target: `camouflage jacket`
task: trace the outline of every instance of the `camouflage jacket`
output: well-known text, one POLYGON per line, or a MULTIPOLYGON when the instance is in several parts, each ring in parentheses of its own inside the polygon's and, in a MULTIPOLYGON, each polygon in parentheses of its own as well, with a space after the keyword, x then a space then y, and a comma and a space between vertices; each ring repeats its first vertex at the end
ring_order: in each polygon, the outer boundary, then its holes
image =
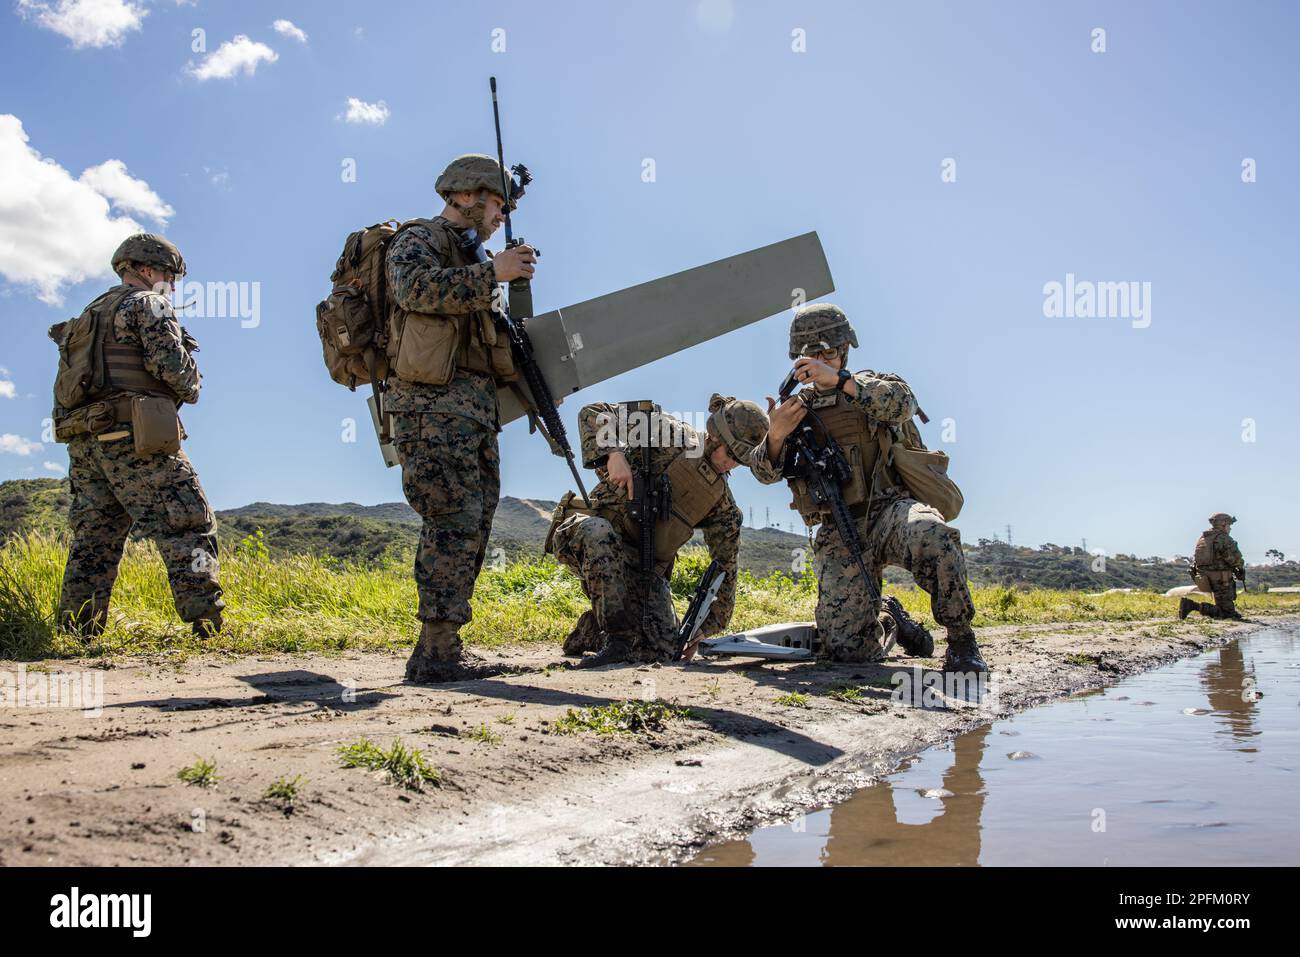
MULTIPOLYGON (((628 453, 627 435, 621 434, 618 404, 592 402, 578 412, 580 451, 584 466, 595 470, 600 480, 589 495, 593 508, 624 510, 628 503, 623 489, 610 483, 606 466, 609 454, 615 450, 624 452, 635 468, 634 452, 628 453)), ((721 499, 697 526, 712 559, 718 562, 726 577, 701 631, 706 636, 720 633, 730 621, 734 608, 740 532, 743 522, 743 515, 727 483, 721 499)), ((653 466, 660 473, 685 450, 703 456, 707 444, 705 435, 697 432, 680 419, 660 414, 658 436, 671 435, 671 444, 656 445, 652 453, 653 466)))
MULTIPOLYGON (((168 297, 144 289, 127 295, 119 305, 114 315, 111 335, 118 344, 139 346, 145 369, 172 390, 182 402, 192 404, 198 400, 201 388, 201 377, 193 353, 199 350, 197 343, 180 324, 168 297)), ((105 398, 114 398, 128 393, 117 392, 105 398)), ((59 417, 65 410, 55 409, 55 417, 59 417)))
MULTIPOLYGON (((388 249, 386 260, 386 281, 391 304, 407 311, 441 315, 458 315, 490 309, 497 284, 492 261, 464 266, 447 265, 452 259, 449 246, 461 232, 440 216, 403 229, 388 249)), ((450 384, 439 386, 404 381, 394 375, 390 379, 384 405, 388 411, 411 413, 433 412, 463 416, 492 428, 498 428, 497 388, 491 377, 459 369, 450 384)))
MULTIPOLYGON (((856 396, 849 396, 850 401, 857 403, 866 415, 880 422, 892 425, 899 425, 909 420, 916 414, 918 406, 910 388, 905 381, 897 378, 883 378, 871 370, 854 373, 858 391, 856 396)), ((782 461, 772 461, 768 454, 767 446, 764 441, 757 446, 744 464, 749 467, 757 480, 764 484, 774 484, 782 481, 782 461)))

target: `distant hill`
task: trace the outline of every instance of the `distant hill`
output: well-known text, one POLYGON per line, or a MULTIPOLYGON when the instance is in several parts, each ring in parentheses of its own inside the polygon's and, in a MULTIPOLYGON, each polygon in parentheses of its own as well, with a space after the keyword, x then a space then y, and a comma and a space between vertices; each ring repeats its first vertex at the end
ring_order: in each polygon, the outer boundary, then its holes
MULTIPOLYGON (((419 541, 420 517, 404 502, 367 505, 352 503, 310 503, 291 505, 260 502, 217 513, 222 548, 231 548, 259 530, 271 555, 311 554, 370 564, 409 556, 419 541)), ((974 583, 1101 591, 1111 588, 1164 589, 1190 583, 1186 564, 1123 554, 1107 558, 1102 572, 1096 557, 1078 548, 1049 545, 1013 548, 1002 542, 983 540, 965 547, 969 576, 974 583)), ((0 541, 29 529, 56 531, 66 529, 66 514, 71 498, 67 480, 39 479, 0 482, 0 541)), ((509 554, 541 552, 555 501, 504 497, 497 508, 491 541, 509 554)), ((741 529, 740 566, 762 577, 776 571, 789 574, 800 549, 810 562, 812 556, 806 537, 776 528, 741 529)), ((1247 573, 1252 585, 1300 585, 1300 565, 1292 561, 1280 565, 1252 566, 1247 573)), ((911 575, 893 566, 886 571, 887 582, 911 584, 911 575)))

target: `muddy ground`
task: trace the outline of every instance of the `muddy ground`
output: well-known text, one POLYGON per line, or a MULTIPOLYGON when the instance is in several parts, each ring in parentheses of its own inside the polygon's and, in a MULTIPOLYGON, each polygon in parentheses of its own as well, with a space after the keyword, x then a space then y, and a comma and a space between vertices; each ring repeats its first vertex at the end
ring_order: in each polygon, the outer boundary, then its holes
MULTIPOLYGON (((953 700, 923 709, 891 700, 890 674, 940 662, 896 657, 877 667, 758 663, 751 659, 720 659, 688 666, 626 666, 579 672, 551 669, 433 688, 403 684, 404 656, 371 653, 295 656, 28 663, 26 679, 84 668, 103 678, 103 714, 36 705, 0 709, 0 864, 583 864, 670 863, 688 858, 703 844, 839 799, 891 770, 899 759, 980 723, 1211 648, 1256 625, 1165 621, 1121 624, 1084 623, 983 629, 978 636, 997 683, 980 707, 953 700), (674 701, 693 713, 653 734, 555 733, 551 725, 569 710, 626 699, 674 701), (386 746, 396 737, 425 753, 442 782, 418 792, 391 785, 377 772, 341 767, 336 749, 365 737, 386 746), (219 780, 213 788, 184 784, 176 773, 200 758, 215 760, 219 780), (273 780, 298 776, 306 781, 291 811, 262 794, 273 780), (775 700, 793 691, 808 694, 807 707, 792 707, 775 700), (863 689, 857 701, 826 696, 845 684, 863 689)), ((538 669, 561 660, 554 649, 527 648, 496 654, 514 667, 538 669)), ((19 664, 0 661, 0 673, 18 677, 19 664)), ((1294 626, 1300 615, 1259 621, 1294 626)))

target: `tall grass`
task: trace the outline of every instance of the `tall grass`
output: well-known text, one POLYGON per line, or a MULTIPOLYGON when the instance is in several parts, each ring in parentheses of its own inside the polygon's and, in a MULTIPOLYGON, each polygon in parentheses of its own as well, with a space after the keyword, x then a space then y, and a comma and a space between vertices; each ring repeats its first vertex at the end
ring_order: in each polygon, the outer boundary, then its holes
MULTIPOLYGON (((34 531, 0 546, 0 658, 26 660, 45 658, 218 651, 239 654, 282 652, 409 649, 417 632, 416 593, 408 563, 395 562, 379 567, 355 566, 303 556, 277 560, 252 547, 221 556, 220 576, 227 603, 225 633, 200 644, 176 616, 161 559, 151 543, 129 542, 114 594, 109 624, 102 636, 86 644, 55 629, 55 616, 67 550, 66 538, 34 531)), ((588 605, 579 582, 553 558, 523 558, 484 570, 476 585, 473 621, 461 632, 468 644, 482 646, 561 641, 588 605)), ((1155 593, 1137 592, 1090 596, 1082 592, 996 587, 974 589, 978 626, 1066 621, 1131 621, 1173 617, 1177 602, 1155 593)), ((809 576, 794 580, 778 573, 761 579, 742 571, 731 629, 740 630, 778 621, 812 620, 816 603, 816 584, 809 576)), ((681 611, 709 559, 701 549, 684 551, 672 573, 672 592, 681 611)), ((1238 605, 1251 616, 1300 610, 1300 595, 1247 594, 1238 605)), ((897 593, 907 610, 932 627, 928 596, 913 588, 897 593)))

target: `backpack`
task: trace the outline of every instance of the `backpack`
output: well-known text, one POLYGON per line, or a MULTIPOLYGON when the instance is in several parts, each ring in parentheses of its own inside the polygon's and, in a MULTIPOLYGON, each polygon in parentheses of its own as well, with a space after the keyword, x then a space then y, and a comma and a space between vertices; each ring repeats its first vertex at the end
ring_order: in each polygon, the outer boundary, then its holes
POLYGON ((332 291, 317 307, 317 331, 322 343, 325 366, 334 381, 354 391, 359 384, 372 384, 378 399, 389 372, 387 354, 388 339, 386 277, 386 253, 393 238, 402 227, 394 219, 363 228, 349 235, 331 276, 332 291))
MULTIPOLYGON (((916 424, 910 419, 892 428, 881 424, 875 432, 885 464, 890 467, 916 500, 939 511, 946 522, 957 518, 964 504, 964 497, 959 487, 947 474, 949 458, 946 452, 929 450, 925 445, 916 424)), ((902 381, 899 377, 886 373, 871 373, 882 379, 902 381)), ((929 418, 918 404, 917 417, 924 423, 929 423, 929 418)))
POLYGON ((1211 531, 1206 531, 1200 536, 1194 548, 1193 561, 1193 567, 1203 569, 1214 569, 1218 563, 1214 548, 1215 534, 1211 531))
POLYGON ((78 317, 51 326, 47 333, 59 348, 59 364, 54 385, 54 396, 56 405, 69 412, 79 409, 100 397, 108 387, 108 373, 103 351, 102 323, 111 321, 122 302, 135 288, 119 286, 109 290, 90 303, 78 317))

